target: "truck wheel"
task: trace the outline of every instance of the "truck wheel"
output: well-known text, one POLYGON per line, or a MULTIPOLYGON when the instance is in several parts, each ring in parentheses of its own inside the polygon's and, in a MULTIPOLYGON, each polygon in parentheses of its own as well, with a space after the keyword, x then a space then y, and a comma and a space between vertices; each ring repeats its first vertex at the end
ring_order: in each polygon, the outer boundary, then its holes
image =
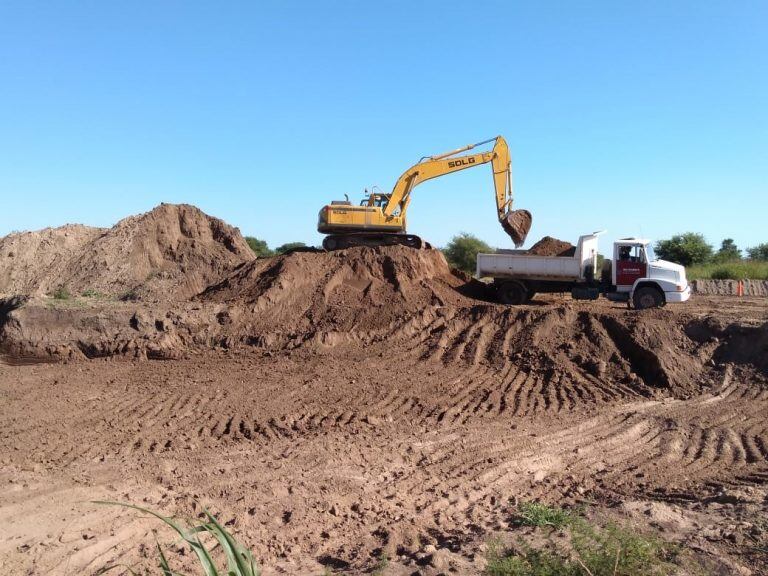
POLYGON ((517 305, 525 303, 528 299, 528 289, 524 284, 518 281, 507 281, 497 288, 497 297, 500 302, 506 304, 517 305))
POLYGON ((660 307, 666 303, 663 294, 658 289, 646 286, 636 290, 633 297, 633 303, 635 308, 639 310, 651 308, 660 307))

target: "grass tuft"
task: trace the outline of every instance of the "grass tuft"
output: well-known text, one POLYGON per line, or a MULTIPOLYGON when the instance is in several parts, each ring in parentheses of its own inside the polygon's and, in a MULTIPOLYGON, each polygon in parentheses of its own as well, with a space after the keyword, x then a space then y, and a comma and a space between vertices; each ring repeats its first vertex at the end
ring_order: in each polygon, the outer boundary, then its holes
POLYGON ((515 548, 506 548, 497 540, 488 544, 486 576, 665 576, 675 573, 678 566, 672 562, 676 559, 677 551, 674 546, 654 536, 638 533, 630 528, 613 523, 607 523, 601 526, 592 525, 586 519, 571 512, 535 503, 520 504, 519 517, 525 525, 541 528, 561 528, 567 531, 567 542, 556 543, 550 539, 544 547, 536 548, 521 540, 515 548))
POLYGON ((85 298, 96 298, 100 299, 105 298, 104 294, 93 289, 87 289, 81 292, 81 296, 85 298))
POLYGON ((382 553, 379 557, 371 573, 372 576, 383 576, 386 569, 389 564, 389 559, 386 553, 382 553))
POLYGON ((59 285, 55 290, 52 295, 54 299, 59 300, 68 300, 72 297, 67 287, 63 285, 59 285))
POLYGON ((575 516, 573 513, 563 509, 549 506, 545 504, 536 502, 523 502, 518 507, 518 512, 517 519, 522 525, 540 527, 550 527, 560 529, 571 524, 574 520, 575 516))
MULTIPOLYGON (((139 506, 116 502, 96 501, 95 504, 120 506, 137 510, 155 517, 174 530, 196 555, 203 576, 259 576, 260 572, 250 551, 237 541, 207 510, 203 511, 206 518, 205 522, 185 527, 173 519, 139 506), (218 566, 209 549, 200 536, 210 536, 222 551, 226 560, 226 570, 218 566)), ((158 565, 163 576, 176 576, 176 572, 172 570, 161 545, 157 542, 158 565)), ((107 565, 96 573, 103 574, 117 567, 117 565, 107 565)))

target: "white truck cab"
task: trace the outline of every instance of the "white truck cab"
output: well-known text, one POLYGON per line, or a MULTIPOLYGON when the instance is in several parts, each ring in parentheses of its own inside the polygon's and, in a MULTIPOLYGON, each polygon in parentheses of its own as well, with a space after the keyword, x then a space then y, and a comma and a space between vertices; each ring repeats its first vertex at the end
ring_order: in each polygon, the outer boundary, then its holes
POLYGON ((623 297, 612 298, 607 294, 610 299, 621 300, 625 299, 633 301, 637 308, 647 308, 661 306, 670 302, 684 302, 690 298, 691 290, 686 278, 685 268, 681 265, 655 258, 650 240, 639 238, 624 238, 614 243, 611 283, 615 288, 617 295, 627 295, 623 297))

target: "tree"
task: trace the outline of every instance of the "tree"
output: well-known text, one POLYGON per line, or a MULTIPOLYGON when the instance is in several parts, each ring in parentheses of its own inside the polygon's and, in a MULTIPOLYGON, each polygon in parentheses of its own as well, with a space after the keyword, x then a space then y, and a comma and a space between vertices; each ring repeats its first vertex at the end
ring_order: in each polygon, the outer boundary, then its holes
POLYGON ((245 239, 249 246, 253 251, 257 257, 266 257, 273 256, 274 252, 269 248, 266 241, 253 237, 247 236, 246 235, 245 239))
POLYGON ((689 232, 682 234, 673 236, 671 239, 661 240, 656 243, 655 249, 657 254, 660 258, 681 264, 685 266, 707 262, 712 256, 713 250, 712 246, 708 244, 702 234, 689 232))
POLYGON ((755 260, 768 261, 768 243, 762 243, 758 245, 746 249, 750 259, 755 260))
POLYGON ((718 250, 713 259, 718 262, 729 262, 739 260, 742 258, 741 252, 738 248, 733 239, 727 238, 722 241, 720 249, 718 250))
POLYGON ((304 247, 307 245, 302 242, 290 242, 279 246, 275 249, 275 253, 279 254, 283 254, 291 250, 298 248, 304 247))
POLYGON ((466 233, 462 233, 453 237, 447 246, 443 251, 449 264, 454 267, 464 271, 470 274, 474 274, 476 270, 477 253, 482 252, 493 252, 493 249, 487 244, 473 235, 466 233))

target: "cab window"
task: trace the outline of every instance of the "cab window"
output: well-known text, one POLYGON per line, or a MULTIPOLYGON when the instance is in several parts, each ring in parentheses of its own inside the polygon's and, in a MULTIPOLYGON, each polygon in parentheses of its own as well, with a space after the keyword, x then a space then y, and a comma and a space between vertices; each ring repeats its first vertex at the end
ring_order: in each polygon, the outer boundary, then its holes
POLYGON ((377 207, 384 207, 387 202, 387 197, 383 195, 378 195, 378 194, 373 197, 372 205, 371 202, 371 198, 370 196, 361 201, 360 206, 369 206, 371 205, 377 207))
POLYGON ((619 261, 625 261, 637 263, 645 263, 645 253, 642 246, 634 245, 636 246, 619 246, 619 253, 618 257, 619 261))

